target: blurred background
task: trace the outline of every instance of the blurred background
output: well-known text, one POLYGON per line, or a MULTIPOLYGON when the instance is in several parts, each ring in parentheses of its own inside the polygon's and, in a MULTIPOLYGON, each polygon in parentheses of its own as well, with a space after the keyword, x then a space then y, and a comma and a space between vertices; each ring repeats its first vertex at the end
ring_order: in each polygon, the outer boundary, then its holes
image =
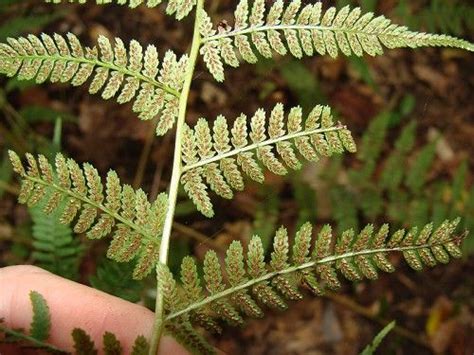
MULTIPOLYGON (((330 104, 340 120, 352 130, 359 147, 358 153, 307 165, 301 171, 284 178, 268 175, 266 186, 251 184, 231 202, 214 197, 216 216, 212 222, 201 216, 183 194, 177 209, 178 228, 173 236, 170 265, 176 272, 183 256, 193 253, 199 259, 210 248, 223 252, 231 240, 238 239, 245 244, 254 233, 261 235, 268 249, 276 229, 283 224, 293 231, 306 220, 317 226, 330 222, 338 230, 388 222, 395 228, 425 225, 431 221, 438 225, 446 218, 462 216, 462 229, 474 230, 474 64, 471 53, 448 49, 388 50, 383 57, 343 58, 312 57, 299 61, 286 57, 270 61, 261 59, 257 66, 243 65, 237 69, 228 68, 226 83, 217 84, 201 65, 197 69, 190 97, 187 121, 192 124, 201 116, 212 120, 220 113, 232 120, 242 112, 250 114, 260 107, 271 109, 278 101, 290 106, 301 105, 306 113, 318 103, 330 104)), ((160 139, 154 136, 154 122, 140 122, 129 107, 102 101, 99 96, 89 96, 86 86, 78 88, 55 84, 38 85, 0 77, 0 265, 35 264, 68 278, 87 284, 131 301, 153 305, 154 276, 143 282, 130 281, 132 265, 112 263, 105 258, 106 242, 86 240, 84 236, 73 236, 69 227, 59 226, 55 216, 45 216, 39 207, 29 209, 16 203, 18 184, 13 175, 6 154, 12 148, 21 155, 27 152, 42 153, 49 157, 60 151, 80 162, 92 162, 102 175, 115 168, 123 182, 142 188, 153 198, 168 187, 174 140, 172 133, 160 139)), ((270 312, 264 320, 250 321, 244 329, 228 329, 213 342, 228 354, 356 354, 369 342, 386 321, 397 320, 398 328, 389 335, 382 348, 383 353, 408 354, 428 354, 433 353, 472 354, 474 350, 474 255, 474 238, 467 238, 463 259, 423 273, 415 273, 395 256, 398 273, 382 276, 375 282, 346 283, 341 293, 317 299, 310 297, 291 306, 287 313, 270 312)), ((168 48, 182 54, 190 43, 192 17, 179 24, 159 9, 139 8, 133 11, 121 6, 72 5, 54 6, 31 0, 0 0, 0 41, 27 33, 74 33, 88 46, 100 35, 156 44, 162 55, 168 48)), ((450 34, 474 41, 474 6, 470 0, 340 0, 323 2, 325 6, 352 4, 388 17, 413 29, 450 34)), ((232 25, 232 12, 237 2, 226 0, 207 0, 207 7, 215 22, 225 20, 232 25)))

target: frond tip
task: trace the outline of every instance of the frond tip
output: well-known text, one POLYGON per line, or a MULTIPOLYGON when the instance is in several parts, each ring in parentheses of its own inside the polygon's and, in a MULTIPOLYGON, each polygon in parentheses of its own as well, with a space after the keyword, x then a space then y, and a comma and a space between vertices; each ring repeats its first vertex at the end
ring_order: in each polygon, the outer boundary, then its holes
MULTIPOLYGON (((296 300, 301 298, 300 288, 305 287, 317 295, 323 294, 325 288, 336 289, 340 286, 339 274, 348 280, 377 279, 379 271, 394 272, 394 267, 387 258, 388 254, 394 252, 400 252, 412 268, 418 270, 424 266, 431 267, 439 263, 447 263, 450 258, 458 258, 462 255, 459 246, 463 238, 454 234, 460 219, 452 221, 445 221, 434 231, 432 224, 427 225, 418 233, 415 229, 408 232, 400 230, 389 236, 389 227, 385 225, 375 232, 373 225, 368 225, 359 233, 349 230, 343 233, 334 242, 331 227, 325 225, 313 239, 312 235, 312 226, 308 223, 304 224, 297 233, 291 246, 286 228, 281 227, 276 233, 270 262, 266 262, 261 240, 258 236, 253 236, 245 256, 241 242, 235 241, 230 245, 225 262, 225 270, 221 269, 219 261, 215 252, 209 250, 204 259, 204 285, 208 292, 204 292, 197 267, 193 259, 188 257, 183 260, 181 272, 184 292, 180 292, 170 272, 162 264, 159 281, 165 289, 166 304, 169 304, 166 320, 169 325, 190 326, 191 322, 201 325, 214 325, 216 321, 223 320, 229 324, 238 325, 242 323, 242 315, 257 317, 262 316, 261 306, 266 305, 272 308, 283 309, 287 307, 285 300, 296 300), (224 270, 228 279, 223 278, 224 270)), ((213 331, 215 326, 205 327, 213 331)))
POLYGON ((39 155, 37 160, 31 153, 26 155, 28 166, 26 170, 16 152, 8 151, 15 172, 21 176, 22 182, 18 201, 31 207, 44 202, 44 212, 51 213, 58 210, 65 202, 60 219, 60 223, 67 224, 75 221, 74 233, 85 233, 89 239, 100 239, 108 235, 113 235, 113 239, 108 250, 107 255, 112 259, 119 262, 125 262, 137 258, 137 262, 133 275, 137 279, 141 279, 151 272, 159 257, 159 248, 164 219, 168 203, 167 194, 161 194, 153 203, 149 202, 145 193, 141 190, 134 191, 131 186, 121 184, 116 172, 111 171, 107 174, 105 188, 96 169, 86 162, 82 169, 73 159, 66 159, 61 153, 56 156, 54 168, 43 155, 39 155))
POLYGON ((33 35, 16 39, 8 38, 6 43, 0 43, 0 72, 10 77, 17 76, 19 80, 35 80, 38 84, 47 81, 64 83, 69 82, 74 86, 81 86, 90 78, 89 93, 94 94, 102 91, 101 97, 106 100, 116 97, 116 101, 121 104, 133 101, 133 111, 143 120, 150 120, 159 115, 157 134, 162 136, 173 126, 178 113, 178 101, 184 80, 184 74, 188 59, 187 54, 178 59, 172 51, 166 52, 161 65, 156 47, 150 44, 145 50, 136 40, 131 40, 128 50, 121 39, 116 38, 114 45, 105 36, 99 36, 96 46, 89 48, 83 46, 74 34, 68 33, 66 37, 56 34, 52 36, 43 33, 40 37, 33 35))
POLYGON ((277 104, 268 117, 263 109, 259 109, 250 120, 250 133, 248 129, 248 118, 243 114, 236 119, 231 130, 224 116, 219 116, 214 122, 212 129, 206 119, 201 118, 193 129, 185 125, 182 140, 183 162, 183 175, 181 181, 187 193, 202 213, 210 218, 213 214, 213 208, 207 190, 209 188, 220 196, 228 199, 232 199, 234 190, 241 191, 244 187, 243 174, 255 181, 262 183, 264 179, 264 173, 259 163, 271 172, 278 175, 286 175, 289 169, 300 169, 302 164, 299 157, 309 161, 318 161, 320 156, 329 156, 347 151, 355 153, 356 147, 350 131, 344 126, 333 122, 330 107, 317 105, 304 121, 301 107, 292 107, 286 118, 283 104, 277 104))
POLYGON ((288 53, 298 58, 318 54, 336 57, 341 53, 346 56, 353 55, 361 56, 366 53, 372 56, 383 54, 383 45, 389 49, 406 47, 411 48, 444 46, 474 51, 474 45, 467 41, 449 36, 410 31, 407 27, 394 24, 383 16, 376 16, 372 13, 363 14, 360 8, 351 8, 347 5, 339 10, 332 6, 324 12, 321 1, 303 6, 301 0, 293 0, 286 3, 282 0, 273 1, 267 12, 265 0, 241 0, 236 8, 234 28, 216 30, 208 26, 202 28, 203 42, 202 53, 210 71, 218 81, 224 81, 222 63, 235 67, 239 65, 237 53, 247 62, 255 63, 258 59, 252 45, 262 57, 271 58, 275 52, 282 56, 288 53))

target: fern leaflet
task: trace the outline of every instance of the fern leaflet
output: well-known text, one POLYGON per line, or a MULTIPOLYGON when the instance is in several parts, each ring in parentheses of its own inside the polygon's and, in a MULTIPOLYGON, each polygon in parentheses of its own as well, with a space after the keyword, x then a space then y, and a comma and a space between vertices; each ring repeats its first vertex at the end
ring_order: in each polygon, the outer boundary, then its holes
POLYGON ((274 174, 281 175, 287 174, 287 168, 296 170, 302 166, 297 156, 296 151, 307 161, 318 161, 320 156, 329 156, 347 151, 356 152, 356 147, 350 132, 345 126, 334 123, 329 106, 315 106, 304 123, 301 107, 295 107, 291 109, 286 120, 283 105, 277 103, 267 120, 265 110, 259 109, 250 120, 250 133, 247 128, 247 117, 243 114, 236 119, 230 131, 226 119, 222 116, 217 117, 211 129, 206 119, 201 118, 193 129, 186 125, 182 139, 183 161, 183 173, 181 181, 186 191, 201 212, 208 217, 213 217, 213 208, 207 192, 207 186, 221 197, 232 199, 234 190, 243 190, 244 184, 242 172, 253 180, 262 183, 264 179, 263 171, 257 161, 274 174), (283 162, 275 155, 274 148, 283 162))
POLYGON ((298 231, 291 246, 286 228, 280 228, 275 235, 270 261, 266 263, 261 240, 258 236, 254 236, 249 243, 246 255, 240 242, 234 241, 229 247, 225 261, 225 270, 221 269, 219 259, 215 251, 210 251, 205 255, 203 268, 205 284, 202 286, 195 261, 189 256, 183 260, 181 270, 182 291, 165 265, 159 264, 158 279, 164 291, 165 303, 168 313, 166 318, 168 329, 173 332, 183 330, 189 337, 190 346, 198 344, 197 350, 209 354, 209 349, 200 342, 194 341, 199 334, 191 332, 192 324, 202 326, 211 331, 220 331, 218 321, 224 321, 231 325, 241 325, 244 321, 242 315, 253 317, 263 317, 262 305, 278 309, 287 309, 286 300, 297 300, 303 298, 299 288, 303 286, 320 296, 325 288, 336 289, 340 287, 338 272, 347 280, 376 279, 379 271, 394 272, 394 266, 388 261, 387 254, 399 251, 412 269, 420 270, 425 266, 432 267, 439 263, 445 264, 452 258, 462 257, 459 245, 463 238, 454 235, 459 219, 452 221, 446 221, 435 231, 432 224, 427 225, 419 231, 415 228, 409 231, 400 230, 389 236, 389 226, 384 224, 377 232, 372 225, 368 225, 358 235, 352 230, 345 231, 333 244, 331 226, 324 226, 313 241, 312 226, 307 222, 298 231), (224 270, 227 275, 227 279, 223 279, 224 270))
POLYGON ((30 208, 45 200, 44 212, 48 214, 57 210, 63 200, 67 202, 60 218, 61 223, 68 224, 75 220, 74 233, 85 233, 89 239, 100 239, 112 233, 113 238, 107 253, 108 257, 118 262, 127 262, 138 256, 138 260, 133 273, 134 278, 141 279, 150 273, 158 260, 160 239, 168 203, 167 195, 163 193, 153 203, 149 202, 145 193, 141 189, 134 191, 130 186, 121 184, 117 174, 113 171, 109 171, 106 179, 105 192, 99 175, 96 169, 88 163, 83 164, 83 170, 73 159, 67 159, 61 154, 56 155, 55 170, 43 155, 39 155, 38 160, 32 154, 26 153, 29 168, 25 169, 19 157, 12 151, 8 151, 14 170, 23 178, 19 198, 19 203, 27 203, 30 208))
MULTIPOLYGON (((196 0, 168 0, 168 4, 166 9, 166 13, 170 15, 174 15, 179 20, 180 20, 187 16, 196 5, 196 0)), ((150 8, 156 7, 162 3, 162 0, 95 0, 98 5, 109 4, 114 3, 120 5, 126 5, 131 8, 135 8, 141 5, 145 5, 150 8)), ((71 3, 76 3, 83 4, 87 3, 87 0, 67 0, 67 1, 71 3)), ((66 0, 45 0, 47 3, 51 3, 58 4, 66 0)))
POLYGON ((149 120, 161 114, 157 129, 157 135, 163 135, 174 125, 178 112, 178 102, 184 79, 184 74, 188 59, 188 55, 183 55, 180 59, 171 51, 166 52, 161 67, 156 47, 150 44, 145 51, 137 41, 131 40, 128 51, 122 40, 116 37, 114 46, 105 36, 98 37, 98 45, 91 48, 83 47, 75 35, 68 33, 66 37, 56 34, 52 36, 43 33, 40 37, 33 35, 16 39, 8 38, 6 43, 0 43, 0 72, 12 77, 17 76, 19 80, 34 80, 39 84, 48 80, 52 82, 70 82, 74 86, 83 85, 88 79, 92 78, 89 91, 92 95, 102 90, 102 99, 110 99, 116 96, 116 101, 121 104, 133 101, 133 110, 143 120, 149 120))
POLYGON ((43 296, 39 293, 35 291, 31 291, 29 295, 33 310, 33 318, 30 327, 30 333, 32 337, 40 341, 45 341, 49 337, 49 333, 51 328, 51 318, 48 306, 43 296))
POLYGON ((203 15, 205 26, 200 26, 203 38, 201 51, 208 68, 217 81, 224 81, 223 63, 235 67, 239 66, 238 52, 245 62, 255 63, 258 59, 252 45, 262 57, 271 58, 274 52, 283 55, 289 53, 297 58, 318 54, 323 55, 327 54, 335 58, 341 53, 347 56, 352 55, 361 56, 365 53, 374 56, 383 54, 383 45, 389 49, 407 47, 412 48, 441 46, 459 48, 474 51, 474 45, 464 40, 449 36, 410 31, 407 27, 394 24, 384 16, 376 16, 371 12, 363 14, 359 7, 351 9, 348 5, 339 10, 331 6, 327 11, 323 11, 321 1, 303 6, 301 0, 293 0, 285 4, 283 0, 275 0, 267 12, 265 0, 241 0, 236 7, 234 28, 224 29, 220 27, 216 31, 212 26, 208 15, 203 15))

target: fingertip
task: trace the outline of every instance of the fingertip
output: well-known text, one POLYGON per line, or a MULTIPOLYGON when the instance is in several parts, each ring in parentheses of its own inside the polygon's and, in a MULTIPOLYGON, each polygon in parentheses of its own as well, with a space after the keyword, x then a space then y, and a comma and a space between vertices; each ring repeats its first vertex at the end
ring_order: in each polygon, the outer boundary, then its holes
MULTIPOLYGON (((31 266, 13 266, 0 269, 0 284, 2 288, 0 295, 0 316, 8 327, 28 329, 32 318, 32 311, 29 296, 31 290, 39 292, 46 300, 50 309, 52 328, 48 342, 62 349, 73 351, 73 342, 71 333, 74 328, 80 328, 86 331, 101 349, 103 333, 107 331, 115 334, 120 341, 125 353, 131 353, 135 339, 141 335, 149 338, 152 328, 154 317, 153 312, 143 307, 80 284, 64 279, 37 267, 31 266)), ((160 354, 188 354, 173 338, 164 337, 161 343, 160 354)))

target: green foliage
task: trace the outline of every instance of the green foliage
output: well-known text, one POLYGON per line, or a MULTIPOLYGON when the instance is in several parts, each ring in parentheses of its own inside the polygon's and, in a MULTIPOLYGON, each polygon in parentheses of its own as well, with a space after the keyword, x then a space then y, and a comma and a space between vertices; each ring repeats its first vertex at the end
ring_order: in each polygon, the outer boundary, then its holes
POLYGON ((8 19, 0 25, 0 41, 4 41, 9 37, 20 35, 28 31, 32 31, 45 26, 62 16, 63 12, 47 13, 41 13, 29 14, 25 12, 19 7, 12 9, 10 6, 15 4, 16 0, 2 0, 0 7, 0 13, 8 19))
POLYGON ((390 48, 413 48, 429 46, 448 46, 474 51, 474 46, 466 41, 444 35, 436 35, 419 32, 414 32, 403 26, 396 25, 382 15, 377 17, 371 12, 363 14, 360 8, 351 9, 348 5, 337 11, 333 6, 324 12, 321 2, 302 6, 301 0, 294 0, 285 4, 283 0, 276 0, 267 11, 265 0, 241 0, 236 8, 234 28, 222 31, 214 30, 208 15, 203 12, 200 31, 203 38, 201 53, 209 70, 217 81, 224 81, 224 63, 233 67, 240 66, 236 51, 246 62, 255 63, 258 59, 251 46, 252 43, 262 57, 271 58, 274 52, 284 56, 288 53, 297 58, 318 54, 323 55, 327 54, 335 58, 341 53, 346 56, 352 55, 361 56, 366 53, 372 56, 383 55, 383 46, 390 48))
POLYGON ((30 291, 29 296, 33 315, 29 331, 30 335, 26 335, 22 330, 16 330, 10 329, 2 325, 3 319, 0 317, 0 335, 4 338, 6 342, 13 342, 22 347, 45 350, 50 353, 61 354, 65 352, 47 343, 46 340, 50 337, 51 323, 51 317, 49 307, 47 302, 41 294, 36 291, 30 291))
MULTIPOLYGON (((75 355, 95 355, 99 353, 94 343, 89 334, 86 333, 83 329, 75 328, 71 334, 74 344, 75 355)), ((121 355, 125 353, 119 340, 113 333, 105 332, 103 335, 103 346, 102 353, 109 355, 121 355)), ((144 355, 148 354, 149 344, 144 336, 138 336, 135 340, 131 355, 144 355)))
POLYGON ((105 259, 102 262, 97 268, 96 274, 90 277, 90 284, 95 288, 134 303, 136 303, 141 300, 141 295, 143 288, 143 284, 133 279, 133 272, 134 266, 130 263, 118 263, 105 259))
POLYGON ((109 355, 121 355, 123 350, 120 343, 114 334, 109 332, 105 332, 103 336, 103 350, 104 354, 109 355))
POLYGON ((287 309, 286 300, 297 300, 302 298, 299 287, 307 287, 317 295, 321 295, 325 288, 338 289, 340 285, 338 274, 351 281, 377 278, 379 271, 394 272, 394 267, 388 259, 388 253, 399 251, 412 269, 420 270, 425 266, 432 267, 439 263, 446 264, 450 257, 457 258, 461 256, 459 245, 463 237, 454 236, 460 219, 452 221, 446 221, 434 231, 432 223, 427 225, 419 231, 415 228, 409 231, 399 230, 389 236, 389 227, 385 225, 375 232, 373 225, 367 225, 358 235, 352 230, 345 231, 334 241, 330 226, 324 226, 314 239, 312 235, 312 227, 308 222, 299 228, 291 245, 286 228, 281 227, 276 233, 274 240, 270 261, 266 263, 262 241, 258 236, 254 236, 249 243, 246 255, 240 242, 234 241, 228 249, 225 261, 225 269, 221 270, 219 259, 214 251, 210 251, 205 255, 203 268, 205 284, 203 288, 194 260, 188 257, 183 260, 181 272, 183 292, 180 292, 172 275, 164 264, 160 264, 159 280, 164 291, 168 325, 174 331, 182 327, 190 327, 190 322, 202 326, 211 331, 216 331, 216 321, 223 321, 234 326, 243 324, 242 315, 260 318, 263 314, 259 304, 276 309, 287 309), (224 270, 228 277, 227 281, 223 277, 224 270))
POLYGON ((303 64, 296 60, 291 60, 284 63, 278 63, 277 67, 285 80, 290 91, 295 94, 305 113, 311 110, 315 102, 324 103, 325 99, 323 95, 318 81, 311 71, 303 64))
POLYGON ((104 35, 98 38, 97 45, 91 48, 83 46, 74 34, 68 33, 66 37, 56 34, 52 36, 43 33, 40 37, 33 35, 16 39, 8 38, 6 43, 0 44, 0 72, 10 77, 16 76, 20 80, 35 80, 38 84, 48 80, 52 82, 70 82, 74 86, 81 86, 91 77, 89 93, 94 94, 102 90, 102 98, 107 100, 117 95, 117 102, 123 104, 133 100, 133 110, 143 120, 149 120, 161 113, 157 128, 157 134, 163 135, 173 126, 178 112, 178 96, 184 80, 183 74, 189 58, 185 55, 179 59, 172 51, 166 52, 161 67, 156 47, 150 44, 145 51, 137 41, 131 40, 128 51, 121 39, 116 38, 114 46, 104 35))
POLYGON ((72 122, 77 121, 75 117, 58 111, 47 107, 33 105, 31 106, 26 106, 19 110, 19 114, 23 117, 24 120, 29 123, 46 122, 50 122, 54 123, 60 116, 62 121, 67 122, 72 122))
MULTIPOLYGON (((173 15, 179 20, 180 20, 187 16, 192 10, 196 4, 196 0, 167 0, 166 14, 173 15)), ((141 5, 145 5, 150 8, 153 8, 161 4, 164 0, 94 0, 99 5, 109 4, 112 3, 120 5, 126 5, 131 8, 135 8, 141 5)), ((88 0, 67 0, 68 2, 73 3, 85 4, 88 0)), ((63 0, 45 0, 49 3, 60 4, 63 0)), ((93 0, 89 1, 93 3, 93 0)))
MULTIPOLYGON (((416 123, 413 121, 403 126, 399 135, 386 154, 384 153, 387 149, 386 139, 390 123, 393 116, 397 117, 400 113, 383 113, 372 121, 363 137, 358 156, 358 162, 346 171, 348 179, 340 183, 334 183, 337 178, 333 175, 323 173, 323 178, 329 183, 332 206, 332 215, 337 222, 339 231, 358 227, 359 217, 371 221, 378 219, 387 220, 397 226, 420 226, 432 221, 438 226, 445 218, 453 218, 459 215, 463 217, 462 226, 469 230, 474 223, 474 215, 469 210, 469 190, 466 182, 467 162, 462 163, 451 181, 447 179, 434 181, 430 176, 435 160, 436 140, 421 147, 415 147, 416 123)), ((341 171, 340 161, 333 160, 325 171, 341 171)), ((470 248, 465 247, 466 253, 470 248)))
POLYGON ((60 17, 60 13, 53 14, 44 14, 42 15, 38 14, 29 16, 27 15, 16 17, 12 16, 8 21, 0 26, 0 41, 5 41, 8 37, 12 37, 17 36, 23 33, 23 32, 33 30, 37 28, 40 28, 50 23, 59 17, 60 17))
POLYGON ((148 342, 144 336, 139 336, 135 341, 132 351, 132 355, 147 355, 149 351, 149 346, 148 342))
MULTIPOLYGON (((302 299, 301 288, 307 287, 317 295, 340 286, 339 274, 351 281, 377 278, 379 271, 391 272, 395 269, 388 259, 388 253, 399 252, 415 271, 461 256, 459 246, 465 235, 455 236, 459 220, 450 218, 436 226, 432 222, 420 229, 400 230, 390 235, 386 224, 376 232, 371 224, 358 233, 351 229, 344 230, 334 241, 331 226, 325 225, 314 238, 311 224, 303 223, 290 242, 288 231, 283 227, 276 231, 269 261, 262 238, 254 235, 246 249, 236 240, 227 249, 224 268, 216 252, 210 250, 204 257, 202 281, 196 262, 190 256, 183 259, 179 286, 169 268, 169 245, 180 184, 201 213, 209 218, 215 214, 208 190, 230 200, 235 192, 244 189, 244 175, 259 183, 264 183, 264 169, 278 175, 301 168, 301 160, 314 161, 357 149, 351 134, 346 127, 334 122, 330 108, 318 104, 304 121, 301 107, 292 108, 286 117, 282 103, 276 104, 268 118, 262 108, 248 121, 244 114, 235 120, 231 129, 222 114, 211 124, 202 117, 192 129, 186 124, 187 104, 197 59, 199 54, 216 81, 224 81, 224 63, 237 68, 242 60, 255 64, 259 55, 266 58, 289 53, 298 58, 315 55, 382 55, 384 48, 451 47, 473 51, 474 44, 453 37, 411 31, 371 12, 363 14, 360 8, 323 9, 321 2, 305 5, 299 0, 275 0, 268 9, 265 0, 241 0, 237 5, 233 27, 221 22, 217 29, 204 9, 204 0, 168 0, 166 11, 181 20, 197 6, 191 51, 179 57, 172 51, 166 52, 161 64, 156 46, 143 47, 133 39, 127 47, 119 37, 113 43, 101 35, 92 48, 83 46, 73 33, 9 38, 0 45, 0 72, 24 81, 82 84, 91 79, 89 91, 121 103, 132 102, 132 109, 144 121, 158 116, 157 135, 163 135, 177 123, 175 149, 169 195, 162 194, 151 204, 144 191, 122 185, 115 171, 108 172, 104 185, 98 171, 87 162, 82 166, 58 153, 53 167, 43 155, 26 154, 26 169, 17 153, 9 152, 13 169, 22 179, 19 201, 31 207, 42 203, 44 213, 50 214, 65 206, 59 219, 64 224, 74 223, 74 232, 94 240, 113 235, 106 255, 118 262, 137 261, 131 275, 136 279, 145 278, 156 266, 157 278, 156 320, 150 345, 150 353, 156 353, 163 328, 195 353, 215 353, 195 326, 219 332, 221 322, 240 326, 245 316, 262 318, 264 306, 282 310, 288 308, 287 301, 302 299)), ((416 221, 425 219, 429 205, 420 193, 431 163, 434 147, 421 151, 407 175, 397 173, 395 183, 389 175, 384 177, 390 196, 404 208, 391 209, 389 215, 409 220, 404 213, 408 210, 416 221), (416 199, 409 201, 409 193, 416 193, 416 199)), ((370 185, 384 146, 387 127, 393 123, 393 116, 375 120, 359 154, 363 168, 348 174, 357 186, 363 186, 361 209, 366 216, 378 217, 380 208, 380 189, 370 185)), ((117 281, 123 270, 102 265, 93 283, 112 292, 118 292, 117 281)), ((94 355, 97 351, 89 335, 78 329, 72 332, 76 353, 94 355)), ((96 0, 96 3, 156 7, 162 0, 96 0)), ((123 351, 119 341, 112 333, 105 333, 103 353, 118 354, 123 351)), ((391 164, 395 167, 409 149, 397 141, 391 164)), ((454 196, 461 197, 465 173, 461 169, 452 190, 454 196)), ((149 344, 140 336, 134 346, 134 354, 146 352, 149 344)), ((360 192, 341 189, 338 196, 356 197, 360 192)), ((400 137, 409 142, 411 132, 407 131, 400 137)), ((357 223, 359 213, 357 209, 350 217, 357 223)), ((447 212, 438 207, 436 219, 447 212)), ((23 336, 27 340, 43 345, 40 340, 23 336)), ((369 9, 376 3, 367 0, 369 9)), ((83 4, 87 0, 71 0, 83 4)))
MULTIPOLYGON (((0 321, 0 334, 3 332, 15 341, 23 341, 28 348, 43 349, 51 353, 66 353, 47 343, 51 327, 51 318, 47 302, 41 294, 35 291, 31 291, 30 296, 33 312, 33 318, 30 327, 29 335, 24 334, 23 332, 9 329, 2 326, 0 321)), ((78 355, 94 355, 98 353, 94 343, 90 335, 86 333, 83 329, 76 328, 72 331, 71 336, 73 341, 74 353, 78 355)), ((123 354, 123 348, 119 341, 113 333, 105 332, 103 336, 103 353, 109 355, 119 355, 123 354)), ((132 355, 145 355, 150 347, 145 337, 138 336, 135 341, 133 346, 132 355)))
POLYGON ((373 355, 384 339, 395 327, 397 322, 393 321, 385 326, 375 337, 370 345, 367 346, 361 353, 361 355, 373 355))
POLYGON ((107 253, 108 257, 119 262, 127 262, 137 257, 137 262, 133 274, 134 279, 142 279, 150 273, 158 259, 159 237, 163 227, 164 217, 168 203, 166 194, 160 194, 153 204, 149 202, 146 195, 141 189, 136 191, 127 185, 122 186, 118 177, 114 171, 110 171, 107 175, 104 195, 104 188, 97 170, 89 164, 85 163, 82 170, 74 160, 65 158, 60 154, 56 155, 55 170, 43 155, 39 155, 38 160, 30 154, 26 155, 28 166, 26 170, 17 154, 10 150, 10 159, 14 169, 22 177, 22 183, 19 199, 19 203, 26 203, 30 208, 44 201, 43 211, 47 214, 57 211, 63 200, 66 204, 60 217, 60 223, 68 224, 75 220, 74 232, 79 234, 84 233, 91 239, 100 239, 113 233, 113 239, 107 253))
POLYGON ((12 176, 12 170, 11 165, 9 162, 7 152, 4 152, 3 155, 2 159, 0 163, 0 198, 4 195, 5 191, 5 189, 2 183, 8 183, 12 176))
POLYGON ((413 11, 409 1, 405 0, 399 0, 396 10, 396 13, 407 25, 426 28, 429 31, 438 31, 455 35, 461 35, 467 32, 466 30, 470 31, 474 30, 474 25, 472 21, 474 17, 474 6, 465 2, 457 0, 430 0, 428 6, 422 7, 420 11, 413 11))
MULTIPOLYGON (((300 174, 297 173, 293 175, 291 180, 293 192, 293 196, 297 206, 298 210, 298 218, 296 224, 297 227, 299 227, 308 221, 312 222, 316 221, 317 217, 317 198, 314 189, 305 182, 300 174)), ((255 234, 262 235, 257 233, 255 234)))
POLYGON ((271 172, 278 175, 287 175, 288 169, 299 170, 302 165, 295 152, 308 161, 318 161, 321 156, 331 156, 345 151, 356 152, 356 147, 350 132, 345 126, 335 124, 329 107, 317 105, 303 123, 302 108, 296 107, 291 109, 286 120, 283 104, 276 104, 268 119, 264 110, 258 110, 250 120, 250 133, 247 129, 247 117, 243 114, 236 119, 230 132, 226 119, 221 115, 215 120, 212 131, 206 119, 200 119, 193 130, 186 125, 182 139, 183 162, 184 166, 181 181, 186 191, 197 207, 205 216, 211 217, 215 214, 207 191, 208 187, 218 195, 228 199, 233 198, 233 190, 241 191, 244 187, 243 173, 253 180, 260 183, 264 183, 264 173, 259 163, 271 172), (280 158, 279 160, 275 154, 275 149, 280 158))
POLYGON ((258 204, 257 209, 254 216, 254 220, 252 228, 252 234, 261 236, 261 238, 264 250, 266 251, 270 248, 275 230, 276 230, 279 213, 279 207, 280 203, 278 194, 274 191, 270 189, 265 189, 263 196, 264 200, 258 204))
POLYGON ((51 326, 51 318, 48 305, 47 305, 46 301, 42 295, 35 291, 31 291, 29 296, 32 305, 33 313, 33 318, 30 327, 30 335, 34 338, 40 341, 44 341, 48 339, 51 326))
POLYGON ((82 248, 79 241, 73 239, 72 230, 69 225, 59 223, 59 220, 64 211, 65 203, 63 203, 49 215, 43 211, 47 204, 43 201, 30 209, 30 214, 32 218, 33 249, 34 249, 32 256, 34 260, 35 264, 51 272, 63 277, 74 280, 78 279, 78 268, 82 253, 82 248))
POLYGON ((83 330, 78 328, 74 328, 72 332, 72 336, 74 344, 74 350, 77 355, 95 355, 99 352, 95 349, 95 345, 90 336, 83 330))

